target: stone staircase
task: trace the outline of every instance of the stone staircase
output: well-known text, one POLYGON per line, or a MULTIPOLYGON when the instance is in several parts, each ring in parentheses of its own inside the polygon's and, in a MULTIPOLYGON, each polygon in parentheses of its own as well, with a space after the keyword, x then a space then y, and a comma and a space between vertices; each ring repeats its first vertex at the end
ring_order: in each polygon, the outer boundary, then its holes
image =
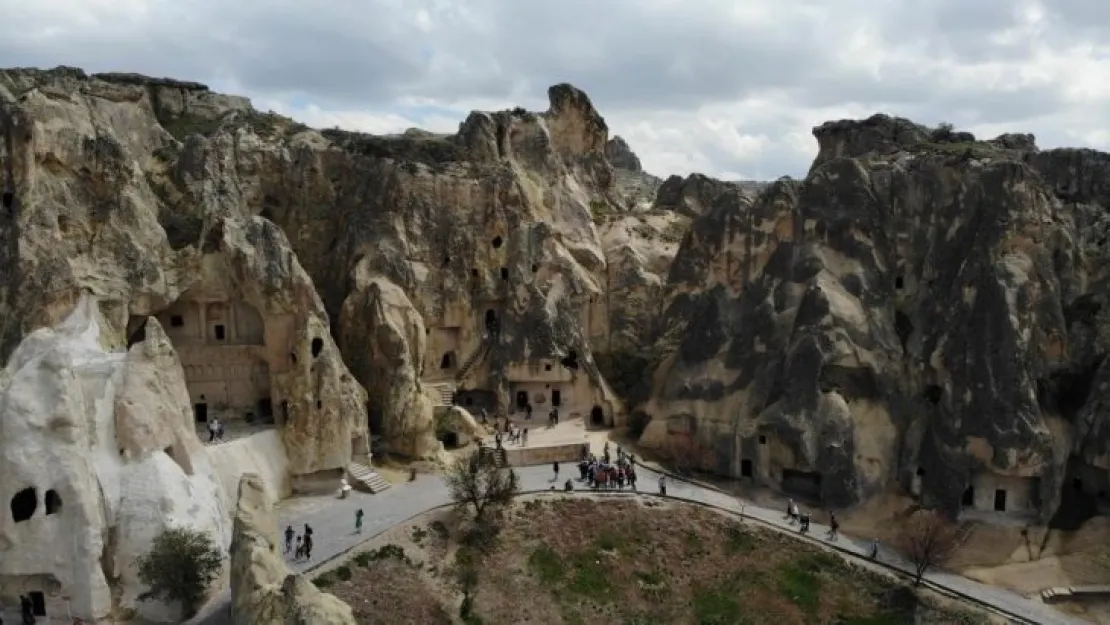
POLYGON ((461 382, 465 380, 474 366, 489 352, 492 345, 489 334, 485 334, 476 348, 462 365, 455 377, 456 382, 461 382))
POLYGON ((356 488, 361 487, 367 490, 372 494, 376 494, 390 488, 391 484, 387 481, 371 467, 360 463, 352 462, 347 466, 347 474, 352 482, 352 486, 356 488))
POLYGON ((438 405, 447 406, 451 406, 457 388, 457 384, 453 382, 438 382, 434 383, 424 383, 430 389, 438 400, 438 405))
POLYGON ((479 457, 482 462, 492 462, 497 468, 503 468, 508 466, 506 451, 504 448, 498 448, 490 447, 483 444, 480 448, 479 457))

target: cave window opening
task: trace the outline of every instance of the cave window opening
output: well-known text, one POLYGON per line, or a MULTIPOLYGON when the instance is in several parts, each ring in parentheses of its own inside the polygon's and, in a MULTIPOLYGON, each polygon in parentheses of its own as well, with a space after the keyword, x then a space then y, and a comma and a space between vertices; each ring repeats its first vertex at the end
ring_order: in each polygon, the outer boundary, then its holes
POLYGON ((927 401, 934 405, 939 404, 943 396, 943 389, 938 385, 930 385, 925 388, 924 395, 927 401))
POLYGON ((539 268, 539 265, 537 264, 532 264, 531 267, 531 272, 533 273, 537 273, 539 268))
POLYGON ((962 496, 961 502, 962 506, 966 507, 970 507, 974 505, 974 490, 972 486, 968 486, 965 490, 962 496))
POLYGON ((1080 491, 1082 490, 1082 480, 1078 478, 1074 478, 1072 483, 1075 490, 1080 491))
POLYGON ((760 435, 758 441, 760 445, 764 445, 767 444, 767 437, 764 435, 760 435))
POLYGON ((127 346, 129 348, 138 343, 145 341, 146 337, 146 328, 147 318, 143 318, 143 319, 136 329, 132 332, 128 339, 127 346))
POLYGON ((603 409, 599 406, 595 405, 591 410, 590 418, 593 425, 604 425, 604 413, 603 409))
POLYGON ((215 339, 219 341, 225 340, 226 336, 226 331, 225 326, 221 324, 214 325, 214 331, 215 339))
POLYGON ((322 402, 321 400, 317 400, 316 403, 316 408, 318 409, 322 409, 322 402))
POLYGON ((553 407, 557 407, 561 405, 561 394, 560 390, 551 390, 551 404, 553 407))
POLYGON ((916 471, 916 475, 919 477, 923 477, 925 474, 925 469, 921 467, 918 467, 916 471))
POLYGON ((485 313, 485 325, 487 330, 491 333, 497 332, 497 327, 498 321, 496 312, 492 309, 488 309, 485 313))
POLYGON ((257 410, 260 416, 264 418, 272 418, 273 414, 272 401, 268 396, 264 398, 259 398, 257 402, 257 410))
POLYGON ((492 247, 496 249, 501 247, 503 243, 502 236, 495 236, 491 242, 492 247))
POLYGON ((998 512, 1005 512, 1007 504, 1007 492, 1003 489, 998 489, 995 491, 994 502, 994 510, 998 512))
POLYGON ((172 315, 170 318, 170 323, 171 327, 184 327, 184 320, 182 315, 172 315))
POLYGON ((751 459, 741 459, 741 477, 753 477, 753 465, 751 459))
POLYGON ((503 267, 500 269, 500 273, 501 279, 507 281, 509 278, 509 270, 507 267, 503 267))
POLYGON ((290 352, 289 356, 292 364, 297 364, 298 360, 296 355, 294 352, 290 352))
POLYGON ((19 491, 11 499, 10 506, 13 522, 17 523, 29 520, 34 514, 38 506, 37 494, 34 488, 30 487, 19 491))
POLYGON ((544 370, 546 371, 550 371, 552 370, 552 366, 550 363, 546 363, 544 366, 544 370))
POLYGON ((454 352, 448 352, 443 354, 441 361, 440 368, 445 370, 453 368, 454 352))
POLYGON ((451 261, 451 257, 445 255, 442 260, 442 265, 445 267, 449 266, 451 261))
POLYGON ((904 277, 900 275, 895 278, 895 290, 902 290, 904 287, 904 277))
POLYGON ((10 209, 14 204, 14 194, 10 192, 4 192, 2 202, 4 209, 10 209))
POLYGON ((477 277, 479 276, 479 272, 477 268, 475 268, 471 270, 471 273, 473 277, 477 277))
POLYGON ((524 409, 528 406, 529 400, 527 391, 522 390, 516 392, 516 404, 519 409, 524 409))
POLYGON ((323 348, 324 344, 321 338, 317 337, 312 339, 311 346, 311 353, 314 358, 319 356, 323 348))
POLYGON ((562 359, 561 362, 562 365, 570 369, 577 370, 579 366, 577 354, 575 350, 569 350, 567 356, 562 359))
POLYGON ((46 617, 47 615, 45 605, 45 597, 43 592, 37 591, 33 591, 28 594, 32 605, 32 614, 35 616, 39 616, 46 617))
POLYGON ((195 421, 198 423, 203 423, 207 422, 208 412, 208 407, 206 402, 199 402, 194 405, 194 411, 195 421))
POLYGON ((46 515, 50 515, 57 514, 62 508, 62 501, 60 496, 55 489, 51 489, 46 492, 44 502, 46 515))

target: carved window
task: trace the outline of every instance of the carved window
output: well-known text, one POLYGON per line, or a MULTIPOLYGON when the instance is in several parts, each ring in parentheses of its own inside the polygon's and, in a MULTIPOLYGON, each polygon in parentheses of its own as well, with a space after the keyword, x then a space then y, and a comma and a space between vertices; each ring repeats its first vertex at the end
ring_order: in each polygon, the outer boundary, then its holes
POLYGON ((171 327, 184 327, 184 320, 182 315, 172 315, 170 318, 170 323, 171 327))
POLYGON ((12 517, 15 523, 23 522, 32 518, 37 508, 38 503, 37 494, 34 488, 30 487, 19 491, 11 499, 10 506, 12 517))
POLYGON ((216 340, 221 341, 225 340, 226 336, 225 326, 221 324, 216 324, 214 327, 214 335, 216 340))
POLYGON ((45 507, 47 515, 52 515, 58 513, 62 506, 62 501, 58 493, 55 490, 51 489, 45 493, 45 507))

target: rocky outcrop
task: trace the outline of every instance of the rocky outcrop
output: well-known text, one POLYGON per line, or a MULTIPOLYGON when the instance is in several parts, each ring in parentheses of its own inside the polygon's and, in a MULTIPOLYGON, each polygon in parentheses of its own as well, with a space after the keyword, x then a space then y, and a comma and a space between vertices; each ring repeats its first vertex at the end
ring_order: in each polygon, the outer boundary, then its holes
POLYGON ((149 549, 156 536, 168 526, 186 525, 208 533, 222 549, 230 540, 230 520, 220 479, 194 433, 179 360, 157 321, 147 324, 145 339, 127 350, 106 348, 111 338, 92 298, 82 297, 70 315, 56 327, 34 330, 12 354, 0 380, 0 498, 6 512, 0 516, 0 601, 16 606, 19 593, 45 592, 48 614, 71 613, 89 620, 133 616, 157 622, 174 622, 179 608, 137 599, 145 588, 138 579, 135 560, 149 549))
POLYGON ((401 289, 384 278, 373 278, 356 269, 355 288, 344 304, 340 319, 341 344, 348 355, 351 371, 369 390, 369 411, 373 431, 386 433, 389 450, 412 457, 422 457, 438 452, 433 414, 434 400, 425 393, 421 380, 425 367, 426 333, 422 317, 401 289))
POLYGON ((643 169, 639 158, 632 150, 628 143, 622 137, 615 136, 607 142, 605 148, 605 156, 609 162, 613 167, 635 173, 642 173, 643 169))
POLYGON ((1078 483, 1105 480, 1105 437, 1099 433, 1099 378, 1107 343, 1098 328, 1104 287, 1106 155, 1088 151, 1056 150, 1036 152, 1031 139, 1008 135, 987 143, 950 129, 930 130, 906 120, 878 115, 866 120, 831 122, 813 130, 821 149, 805 181, 778 181, 753 201, 719 195, 693 225, 669 271, 667 308, 658 339, 675 350, 657 371, 644 441, 662 445, 673 437, 692 435, 711 450, 707 464, 715 471, 809 491, 827 506, 849 505, 897 484, 936 506, 1026 512, 1049 519, 1078 483))
POLYGON ((335 596, 321 591, 308 579, 291 573, 285 563, 278 536, 277 516, 258 475, 246 474, 240 480, 231 551, 231 617, 233 625, 355 625, 356 621, 350 607, 335 596))

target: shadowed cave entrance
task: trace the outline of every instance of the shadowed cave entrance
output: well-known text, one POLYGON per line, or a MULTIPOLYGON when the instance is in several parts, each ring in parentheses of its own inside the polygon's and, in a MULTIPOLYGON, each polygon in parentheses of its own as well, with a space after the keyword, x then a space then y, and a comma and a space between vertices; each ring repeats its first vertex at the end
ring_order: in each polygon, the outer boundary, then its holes
POLYGON ((790 469, 783 469, 781 486, 784 492, 806 499, 817 500, 821 499, 821 489, 822 475, 818 472, 813 472, 790 469))

